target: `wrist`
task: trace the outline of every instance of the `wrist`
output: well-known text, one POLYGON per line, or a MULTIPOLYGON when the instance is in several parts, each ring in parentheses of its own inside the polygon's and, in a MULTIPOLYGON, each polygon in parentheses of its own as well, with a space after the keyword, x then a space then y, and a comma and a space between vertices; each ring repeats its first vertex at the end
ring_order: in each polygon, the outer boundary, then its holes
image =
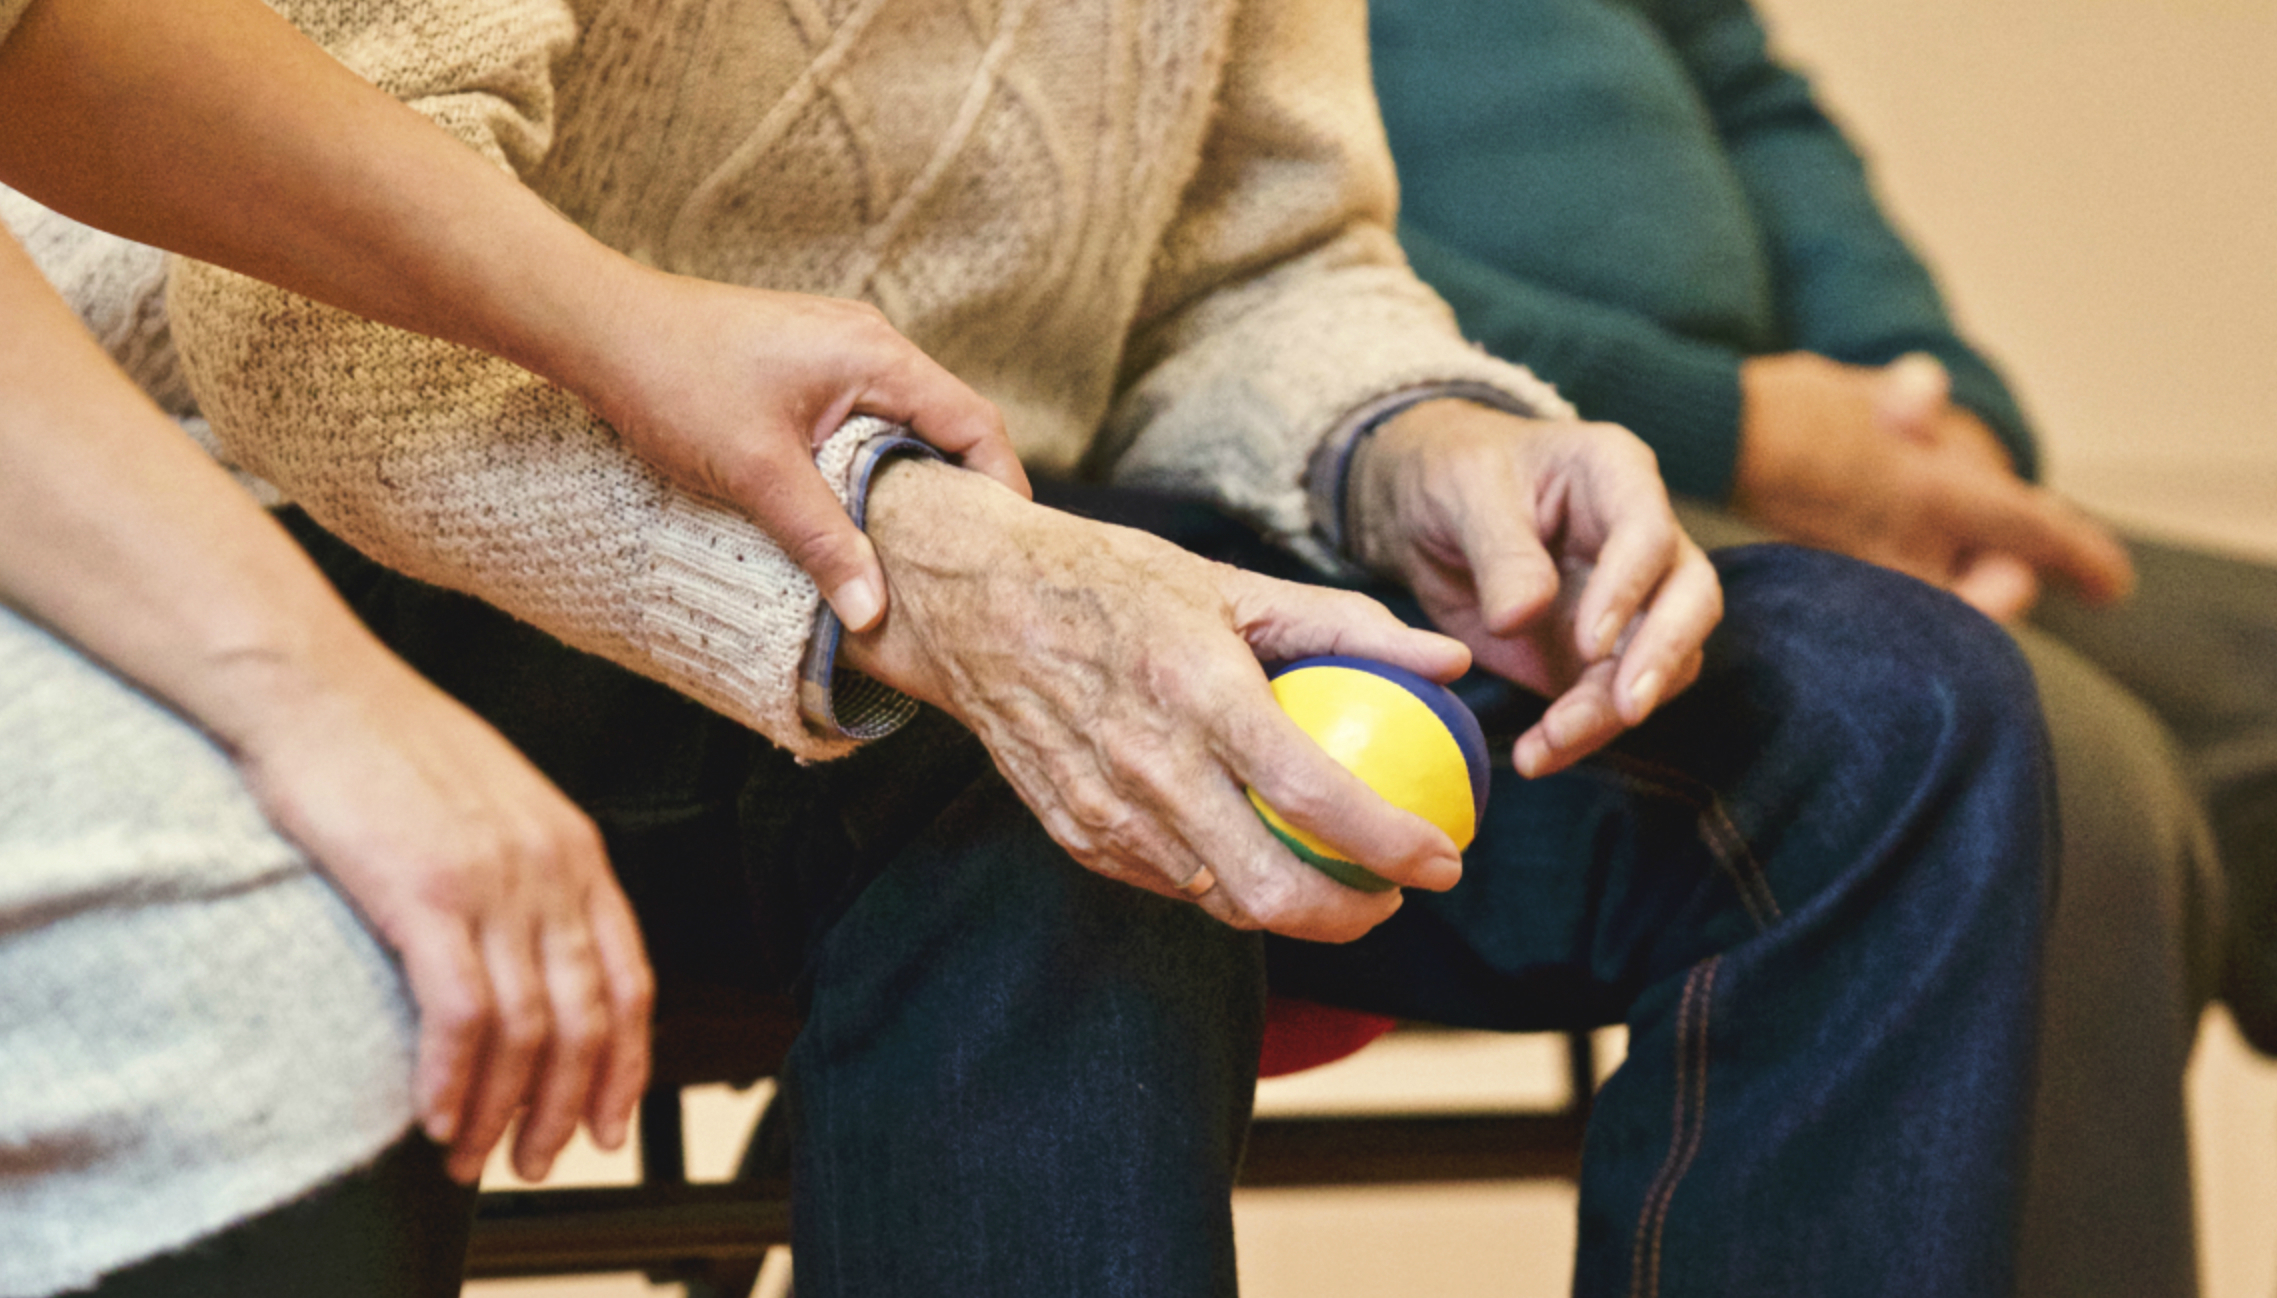
POLYGON ((1462 398, 1447 397, 1424 400, 1403 407, 1378 424, 1353 451, 1346 497, 1346 555, 1369 573, 1394 577, 1400 576, 1393 559, 1402 501, 1408 489, 1403 484, 1409 451, 1446 420, 1469 418, 1480 413, 1503 414, 1507 412, 1462 398))
POLYGON ((200 644, 186 645, 183 687, 173 692, 215 738, 233 752, 260 751, 274 738, 301 728, 309 718, 336 710, 342 700, 367 693, 391 672, 410 673, 342 609, 317 616, 272 609, 255 623, 217 631, 200 644))
POLYGON ((653 342, 670 323, 656 304, 667 276, 639 264, 561 222, 567 245, 558 254, 524 259, 525 264, 546 266, 546 273, 510 287, 492 321, 487 349, 572 393, 605 418, 656 376, 648 360, 653 342))
MULTIPOLYGON (((799 668, 799 706, 803 723, 814 733, 828 737, 867 740, 883 737, 907 723, 917 711, 914 698, 877 673, 877 663, 864 663, 866 638, 849 633, 828 600, 818 603, 814 627, 799 668)), ((866 441, 849 467, 847 505, 855 526, 867 529, 876 492, 897 465, 938 465, 939 453, 925 443, 906 435, 890 434, 866 441)))

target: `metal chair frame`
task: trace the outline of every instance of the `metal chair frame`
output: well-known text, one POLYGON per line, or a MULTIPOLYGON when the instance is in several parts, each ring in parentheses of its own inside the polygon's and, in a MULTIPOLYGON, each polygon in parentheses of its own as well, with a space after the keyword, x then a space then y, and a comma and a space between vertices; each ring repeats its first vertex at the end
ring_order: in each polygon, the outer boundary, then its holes
MULTIPOLYGON (((515 1189, 481 1194, 468 1262, 470 1279, 642 1270, 656 1283, 683 1283, 691 1298, 748 1298, 768 1248, 790 1243, 789 1141, 770 1104, 751 1138, 735 1178, 718 1184, 687 1181, 680 1087, 717 1080, 748 1086, 778 1067, 795 1023, 732 1024, 701 1014, 658 1028, 658 1083, 642 1101, 639 1118, 640 1183, 636 1186, 515 1189), (759 1046, 728 1068, 689 1044, 724 1027, 759 1046)), ((1552 1111, 1259 1117, 1252 1125, 1239 1182, 1243 1187, 1314 1187, 1525 1179, 1578 1179, 1581 1148, 1596 1081, 1595 1053, 1589 1033, 1565 1033, 1567 1100, 1552 1111)))

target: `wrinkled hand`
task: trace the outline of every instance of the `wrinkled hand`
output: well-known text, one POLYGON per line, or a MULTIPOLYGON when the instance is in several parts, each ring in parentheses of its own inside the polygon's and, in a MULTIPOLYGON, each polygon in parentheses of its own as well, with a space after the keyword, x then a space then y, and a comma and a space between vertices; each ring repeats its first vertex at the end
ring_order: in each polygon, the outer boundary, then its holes
POLYGON ((582 1118, 605 1149, 619 1146, 648 1078, 652 978, 632 911, 610 872, 595 827, 494 731, 391 658, 349 678, 351 688, 281 698, 273 721, 235 746, 239 762, 270 818, 317 861, 402 959, 421 1022, 414 1098, 427 1135, 450 1148, 449 1174, 472 1183, 510 1122, 522 1115, 513 1163, 525 1179, 541 1179, 582 1118))
POLYGON ((1732 507, 1781 536, 1888 566, 1952 591, 1996 619, 2010 620, 2028 611, 2045 579, 2063 581, 2092 603, 2120 599, 2133 583, 2130 562, 2112 534, 2056 495, 2016 476, 2005 450, 1981 420, 1950 402, 1948 377, 1932 357, 1913 355, 1881 368, 1850 366, 1804 352, 1751 359, 1742 366, 1743 426, 1732 507))
POLYGON ((737 509, 772 537, 810 574, 848 628, 868 628, 884 613, 886 589, 875 552, 813 467, 813 451, 853 414, 872 414, 903 425, 967 466, 1026 495, 1028 483, 998 411, 903 337, 873 307, 854 301, 749 289, 644 271, 600 320, 610 332, 588 363, 568 362, 584 400, 615 427, 626 446, 680 488, 737 509))
POLYGON ((1445 400, 1420 403, 1386 423, 1357 453, 1350 486, 1352 550, 1363 565, 1407 584, 1437 625, 1469 645, 1478 664, 1553 700, 1541 720, 1518 739, 1512 760, 1530 778, 1569 766, 1637 723, 1697 678, 1704 640, 1722 615, 1721 588, 1706 557, 1678 526, 1649 448, 1616 426, 1526 420, 1469 402, 1445 400))
POLYGON ((950 712, 980 737, 1011 784, 1056 841, 1091 870, 1157 893, 1189 896, 1222 921, 1321 941, 1351 940, 1395 911, 1400 894, 1350 890, 1298 861, 1268 831, 1242 793, 1250 786, 1287 818, 1393 883, 1444 890, 1460 876, 1457 848, 1438 828, 1383 801, 1303 733, 1274 702, 1260 662, 1323 653, 1369 655, 1445 681, 1465 670, 1469 655, 1451 639, 1406 627, 1376 602, 1355 594, 1280 582, 1210 562, 1151 536, 1039 507, 977 477, 938 464, 901 461, 882 471, 870 494, 870 527, 894 590, 891 610, 876 631, 850 639, 847 654, 857 668, 950 712))

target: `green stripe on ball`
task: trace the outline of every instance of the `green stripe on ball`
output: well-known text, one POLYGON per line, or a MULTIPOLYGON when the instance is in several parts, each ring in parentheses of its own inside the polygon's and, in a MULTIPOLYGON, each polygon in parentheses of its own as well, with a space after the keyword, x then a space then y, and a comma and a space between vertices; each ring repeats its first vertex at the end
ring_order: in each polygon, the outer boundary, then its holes
POLYGON ((1355 863, 1319 853, 1286 832, 1266 816, 1265 822, 1277 838, 1297 857, 1342 884, 1365 892, 1380 892, 1392 890, 1396 885, 1355 863))

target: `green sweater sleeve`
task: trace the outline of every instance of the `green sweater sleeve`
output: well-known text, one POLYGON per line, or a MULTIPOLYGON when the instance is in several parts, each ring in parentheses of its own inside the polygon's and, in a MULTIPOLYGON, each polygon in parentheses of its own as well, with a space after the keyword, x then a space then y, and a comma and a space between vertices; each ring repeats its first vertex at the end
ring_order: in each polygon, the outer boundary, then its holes
POLYGON ((1784 346, 1862 365, 1881 365, 1911 351, 1934 354, 1952 374, 1954 400, 1983 418, 2009 449, 2021 474, 2033 478, 2039 469, 2033 434, 2012 393, 1991 363, 1959 336, 1932 276, 1889 220, 1873 191, 1865 163, 1818 103, 1807 80, 1771 57, 1763 24, 1746 0, 1660 0, 1654 21, 1679 56, 1709 110, 1766 243, 1784 346))
POLYGON ((1401 224, 1399 237, 1417 274, 1448 299, 1466 336, 1495 354, 1527 366, 1551 381, 1586 417, 1621 424, 1640 435, 1657 454, 1664 479, 1675 492, 1714 500, 1728 496, 1736 456, 1740 412, 1739 353, 1729 348, 1683 337, 1637 312, 1522 278, 1452 247, 1411 224, 1401 224))

